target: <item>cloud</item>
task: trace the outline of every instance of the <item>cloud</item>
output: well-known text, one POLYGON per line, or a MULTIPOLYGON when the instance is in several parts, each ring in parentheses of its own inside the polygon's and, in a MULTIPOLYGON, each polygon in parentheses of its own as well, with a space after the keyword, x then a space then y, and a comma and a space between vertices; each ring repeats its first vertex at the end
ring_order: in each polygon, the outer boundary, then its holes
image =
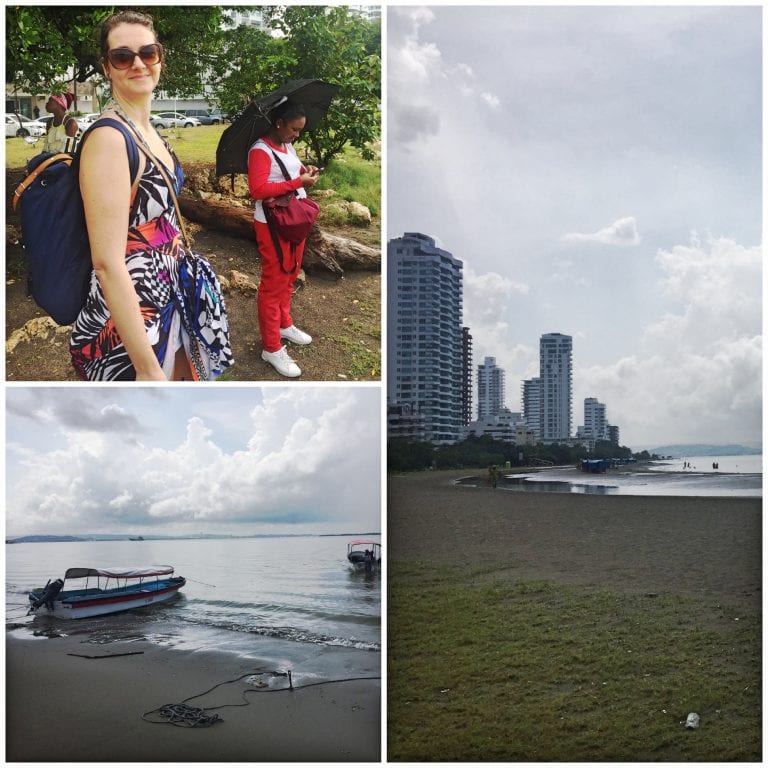
MULTIPOLYGON (((211 531, 254 530, 266 524, 287 528, 301 524, 368 531, 379 526, 380 432, 379 392, 373 388, 327 388, 263 389, 263 402, 240 415, 242 420, 251 422, 251 439, 242 450, 223 450, 203 416, 188 417, 184 436, 168 448, 127 439, 117 431, 97 433, 52 426, 51 446, 15 452, 16 468, 7 485, 7 515, 9 532, 112 532, 138 529, 177 533, 204 528, 211 531)), ((26 436, 17 428, 13 444, 24 446, 26 436)), ((49 399, 57 401, 56 390, 49 390, 49 399)))
POLYGON ((499 98, 492 94, 485 92, 479 94, 483 100, 491 107, 495 109, 500 106, 500 102, 499 98))
POLYGON ((595 242, 609 245, 628 246, 638 245, 640 240, 635 217, 626 217, 617 220, 609 226, 590 234, 570 233, 563 236, 563 240, 571 242, 595 242))
POLYGON ((129 413, 122 407, 114 402, 115 396, 107 390, 97 391, 69 390, 66 397, 58 397, 51 393, 56 391, 48 388, 32 388, 24 390, 16 390, 13 398, 8 398, 7 411, 21 418, 29 420, 41 425, 63 425, 77 431, 113 432, 124 434, 136 434, 144 431, 145 427, 137 416, 129 413))
POLYGON ((574 419, 580 423, 580 397, 595 396, 608 405, 608 417, 637 445, 656 445, 668 442, 716 442, 726 435, 728 441, 757 442, 761 440, 762 385, 761 247, 745 247, 723 237, 702 244, 695 240, 689 245, 659 251, 655 260, 662 271, 658 289, 675 301, 676 307, 645 326, 639 351, 606 366, 575 367, 574 382, 580 382, 580 393, 575 399, 574 419))

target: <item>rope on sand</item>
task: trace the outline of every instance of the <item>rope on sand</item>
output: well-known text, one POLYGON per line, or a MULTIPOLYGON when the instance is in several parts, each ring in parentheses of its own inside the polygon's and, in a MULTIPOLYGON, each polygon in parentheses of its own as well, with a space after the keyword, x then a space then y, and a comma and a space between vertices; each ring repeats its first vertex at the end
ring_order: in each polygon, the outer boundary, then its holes
POLYGON ((207 715, 206 712, 229 707, 237 707, 248 706, 250 702, 245 695, 249 693, 281 693, 305 688, 363 680, 380 680, 381 676, 359 677, 314 682, 299 686, 293 686, 290 673, 272 673, 284 675, 288 678, 289 687, 276 689, 247 688, 241 694, 244 704, 226 704, 213 707, 197 708, 189 706, 186 702, 199 698, 213 691, 220 686, 237 682, 245 678, 264 674, 263 670, 244 674, 236 678, 218 683, 206 691, 188 697, 178 704, 167 704, 142 714, 142 719, 149 723, 174 725, 180 727, 207 727, 223 720, 218 714, 207 715), (153 715, 162 719, 158 720, 147 719, 153 715))

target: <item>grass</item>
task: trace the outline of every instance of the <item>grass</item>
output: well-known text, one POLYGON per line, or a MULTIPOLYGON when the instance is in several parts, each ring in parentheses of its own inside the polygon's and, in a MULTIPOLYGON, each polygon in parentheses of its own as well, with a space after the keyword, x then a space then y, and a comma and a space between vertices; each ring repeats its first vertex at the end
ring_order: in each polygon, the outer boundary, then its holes
MULTIPOLYGON (((359 151, 347 146, 342 153, 332 160, 323 173, 317 189, 333 189, 340 199, 359 202, 368 207, 373 216, 378 216, 381 208, 381 174, 380 161, 363 161, 359 151)), ((193 128, 168 129, 161 132, 167 138, 183 165, 187 163, 215 163, 216 146, 226 126, 212 125, 193 128)), ((42 150, 43 140, 34 145, 26 144, 21 138, 8 138, 5 143, 7 168, 23 168, 28 160, 42 150)))
POLYGON ((424 569, 392 562, 389 573, 388 618, 388 759, 395 761, 609 761, 759 761, 761 756, 761 620, 717 609, 703 622, 701 604, 670 596, 621 595, 541 582, 489 583, 487 574, 475 583, 476 574, 450 569, 425 574, 424 569), (691 710, 701 714, 701 726, 688 731, 682 723, 691 710))

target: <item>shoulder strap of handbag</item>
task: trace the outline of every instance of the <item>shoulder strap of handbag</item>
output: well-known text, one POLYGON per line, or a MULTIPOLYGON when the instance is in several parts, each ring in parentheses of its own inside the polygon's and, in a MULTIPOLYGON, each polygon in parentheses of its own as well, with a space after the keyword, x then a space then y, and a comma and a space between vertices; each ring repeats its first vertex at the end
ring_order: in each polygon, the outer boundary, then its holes
MULTIPOLYGON (((294 265, 290 270, 285 267, 283 251, 272 220, 270 210, 267 205, 263 206, 265 216, 276 253, 280 267, 285 274, 292 274, 296 271, 297 263, 296 250, 296 246, 292 245, 290 249, 294 260, 294 265)), ((284 164, 275 152, 270 148, 272 154, 279 166, 286 181, 292 180, 284 164)), ((296 189, 293 193, 297 194, 296 189)))
MULTIPOLYGON (((292 180, 283 162, 273 149, 270 149, 271 152, 276 161, 277 162, 286 181, 290 181, 292 180)), ((298 195, 297 190, 293 190, 296 195, 298 195)))
POLYGON ((168 188, 176 213, 177 220, 184 245, 188 249, 191 247, 190 242, 183 219, 179 202, 175 190, 174 186, 163 165, 142 141, 137 141, 137 145, 142 152, 152 161, 153 165, 157 168, 164 180, 168 188))

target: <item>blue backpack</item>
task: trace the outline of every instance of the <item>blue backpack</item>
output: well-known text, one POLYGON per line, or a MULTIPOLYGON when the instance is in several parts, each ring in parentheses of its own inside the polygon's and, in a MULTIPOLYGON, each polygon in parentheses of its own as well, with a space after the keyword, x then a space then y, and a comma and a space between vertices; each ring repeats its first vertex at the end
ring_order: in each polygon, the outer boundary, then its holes
POLYGON ((30 159, 27 165, 28 174, 15 190, 13 198, 13 209, 24 199, 20 209, 22 241, 27 261, 30 293, 37 304, 60 325, 73 324, 82 309, 88 296, 92 266, 89 241, 79 183, 79 169, 82 146, 93 129, 107 125, 120 130, 126 141, 131 179, 135 180, 138 171, 139 159, 136 142, 128 128, 116 120, 105 118, 94 123, 83 136, 74 154, 44 152, 30 159))

